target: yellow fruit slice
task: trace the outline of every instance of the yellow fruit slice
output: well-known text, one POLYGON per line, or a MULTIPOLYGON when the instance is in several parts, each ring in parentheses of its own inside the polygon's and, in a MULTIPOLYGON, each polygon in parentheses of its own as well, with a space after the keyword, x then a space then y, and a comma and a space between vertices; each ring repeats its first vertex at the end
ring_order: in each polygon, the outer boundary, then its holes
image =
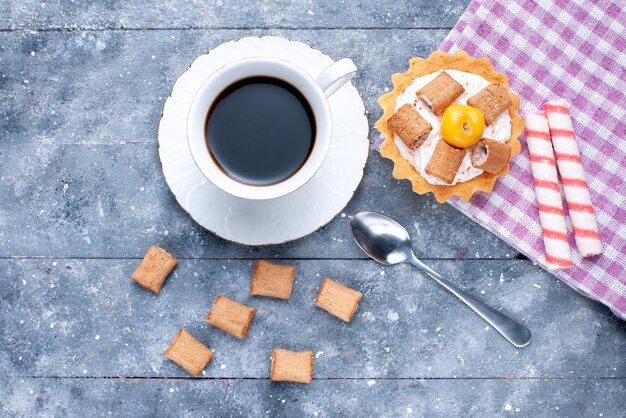
POLYGON ((481 111, 476 108, 469 106, 456 104, 448 107, 443 114, 441 124, 441 134, 443 139, 450 145, 459 148, 466 148, 470 147, 479 141, 482 137, 485 125, 484 117, 481 111))

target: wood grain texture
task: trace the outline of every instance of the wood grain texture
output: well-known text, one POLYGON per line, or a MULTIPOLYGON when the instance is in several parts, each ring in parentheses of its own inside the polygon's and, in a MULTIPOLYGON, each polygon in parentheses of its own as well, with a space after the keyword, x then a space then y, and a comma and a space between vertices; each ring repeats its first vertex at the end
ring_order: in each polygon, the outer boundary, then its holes
POLYGON ((371 151, 362 184, 345 210, 328 225, 309 237, 284 245, 250 248, 227 243, 197 226, 178 205, 164 182, 157 155, 156 132, 164 101, 176 79, 197 56, 226 41, 252 35, 277 35, 308 43, 337 59, 348 55, 360 69, 354 83, 364 99, 371 127, 382 113, 375 100, 391 87, 390 74, 405 71, 410 56, 425 56, 439 45, 465 8, 469 0, 331 1, 182 1, 0 0, 0 416, 323 416, 541 416, 619 416, 626 408, 626 326, 602 306, 582 297, 523 257, 449 206, 411 192, 409 184, 392 179, 390 163, 371 151), (354 244, 349 231, 349 218, 362 210, 383 211, 406 225, 415 241, 416 254, 454 282, 528 325, 534 333, 530 347, 516 349, 446 292, 408 266, 383 267, 367 259, 354 244), (248 288, 254 262, 261 258, 282 260, 297 267, 291 299, 251 298, 248 288), (221 293, 258 310, 246 341, 233 339, 205 322, 212 302, 221 293), (150 245, 163 245, 181 260, 157 296, 143 289, 128 277, 150 245), (312 306, 323 277, 332 277, 365 294, 351 323, 347 324, 312 306), (312 385, 269 382, 270 355, 274 347, 315 352, 315 366, 312 385), (162 354, 182 326, 216 352, 203 373, 193 379, 162 354))
POLYGON ((416 255, 425 258, 513 258, 518 253, 487 231, 447 205, 439 205, 430 196, 419 196, 411 192, 408 182, 399 183, 390 176, 391 164, 374 152, 370 154, 362 183, 349 205, 330 224, 308 237, 288 244, 263 247, 245 247, 222 240, 197 225, 178 204, 166 185, 160 167, 156 144, 74 145, 57 145, 53 142, 38 145, 7 144, 0 147, 0 192, 5 198, 0 200, 0 257, 21 256, 48 256, 108 258, 142 258, 150 245, 160 245, 178 258, 219 257, 274 258, 366 258, 353 241, 349 227, 350 217, 363 210, 383 211, 406 225, 416 242, 416 255))
POLYGON ((470 0, 404 0, 384 2, 373 2, 366 0, 319 1, 299 0, 228 1, 171 0, 149 3, 144 0, 106 0, 102 1, 82 0, 33 0, 17 1, 5 0, 0 3, 0 29, 17 30, 21 29, 72 30, 88 28, 102 30, 129 29, 187 29, 192 28, 213 29, 236 28, 313 28, 320 30, 327 28, 407 28, 422 27, 426 28, 453 27, 470 0))
POLYGON ((0 111, 0 143, 13 142, 22 144, 26 142, 66 144, 156 143, 158 126, 164 102, 177 78, 190 66, 194 59, 225 42, 248 36, 276 35, 304 42, 336 59, 350 57, 360 69, 353 81, 364 99, 371 127, 380 114, 376 100, 391 83, 390 76, 393 72, 405 71, 411 56, 429 54, 443 39, 449 30, 398 29, 394 30, 359 30, 253 29, 249 30, 192 30, 82 31, 0 32, 0 80, 4 101, 0 111))
POLYGON ((17 379, 11 378, 0 382, 0 390, 5 395, 0 401, 0 413, 6 417, 37 416, 59 416, 74 415, 78 406, 82 416, 152 417, 157 416, 171 417, 190 416, 196 417, 235 416, 305 417, 360 416, 393 417, 507 416, 550 417, 616 417, 624 408, 626 381, 622 379, 600 380, 560 380, 544 379, 518 380, 419 379, 397 380, 314 380, 311 385, 260 380, 222 379, 217 380, 195 379, 174 380, 150 379, 83 379, 33 378, 17 379))
POLYGON ((0 260, 0 269, 8 279, 0 282, 3 310, 0 320, 0 368, 7 376, 54 377, 185 377, 186 373, 161 355, 181 327, 214 350, 214 356, 206 371, 206 376, 236 378, 268 378, 271 350, 276 347, 316 353, 315 378, 512 378, 625 378, 626 324, 525 260, 432 261, 432 267, 475 295, 528 325, 534 334, 530 347, 517 350, 454 297, 409 266, 383 267, 372 261, 348 260, 291 260, 297 271, 290 300, 250 297, 248 290, 253 260, 181 260, 157 296, 131 281, 129 276, 138 260, 29 259, 25 260, 0 260), (207 324, 206 317, 216 296, 225 295, 257 310, 246 340, 240 341, 207 324), (313 306, 322 278, 331 276, 363 294, 357 313, 348 324, 313 306))

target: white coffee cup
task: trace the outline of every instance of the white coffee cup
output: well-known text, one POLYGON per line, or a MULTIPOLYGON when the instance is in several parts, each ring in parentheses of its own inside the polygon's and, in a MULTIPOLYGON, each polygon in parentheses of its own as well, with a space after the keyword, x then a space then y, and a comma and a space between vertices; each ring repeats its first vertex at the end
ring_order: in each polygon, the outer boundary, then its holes
POLYGON ((254 200, 274 199, 289 194, 306 184, 316 173, 322 165, 330 146, 332 134, 332 118, 328 98, 355 75, 357 68, 350 59, 342 59, 330 65, 314 78, 297 66, 281 59, 265 57, 253 57, 238 60, 226 65, 211 75, 200 88, 192 102, 188 116, 187 131, 188 144, 193 158, 199 169, 210 182, 223 191, 237 197, 254 200), (212 157, 208 148, 205 133, 205 125, 208 112, 214 101, 224 89, 238 81, 252 76, 269 76, 285 81, 300 91, 310 105, 315 118, 316 134, 313 147, 307 159, 300 169, 288 178, 278 183, 264 186, 259 186, 242 183, 225 174, 212 157))

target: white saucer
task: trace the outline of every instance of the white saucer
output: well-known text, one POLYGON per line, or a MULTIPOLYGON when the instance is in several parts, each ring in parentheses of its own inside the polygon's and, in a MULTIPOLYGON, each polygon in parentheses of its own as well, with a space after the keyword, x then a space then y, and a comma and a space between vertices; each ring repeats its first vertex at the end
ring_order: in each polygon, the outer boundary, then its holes
POLYGON ((329 99, 333 120, 333 137, 331 146, 325 161, 316 175, 300 189, 284 197, 265 201, 251 201, 234 197, 220 190, 207 180, 194 163, 187 144, 186 131, 187 115, 194 95, 205 80, 216 70, 234 60, 256 56, 269 56, 289 61, 315 76, 333 62, 331 58, 305 44, 276 37, 249 37, 223 44, 196 59, 188 70, 179 77, 174 86, 170 97, 166 100, 158 132, 159 154, 164 175, 168 185, 179 203, 197 223, 224 239, 247 245, 277 244, 306 236, 328 223, 346 206, 361 180, 369 149, 369 129, 363 102, 355 87, 350 83, 343 86, 329 99))

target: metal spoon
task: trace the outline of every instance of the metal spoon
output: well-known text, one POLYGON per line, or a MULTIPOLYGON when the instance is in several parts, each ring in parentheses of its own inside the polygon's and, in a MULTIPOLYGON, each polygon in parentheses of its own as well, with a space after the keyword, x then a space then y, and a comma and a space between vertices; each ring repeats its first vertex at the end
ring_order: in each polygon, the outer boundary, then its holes
POLYGON ((356 241, 360 248, 377 262, 391 265, 401 263, 409 263, 428 275, 457 297, 484 319, 510 342, 517 347, 523 347, 529 344, 531 337, 530 331, 525 327, 455 286, 419 260, 413 253, 411 240, 406 229, 396 221, 384 215, 373 212, 361 212, 352 219, 351 224, 352 232, 356 241))

